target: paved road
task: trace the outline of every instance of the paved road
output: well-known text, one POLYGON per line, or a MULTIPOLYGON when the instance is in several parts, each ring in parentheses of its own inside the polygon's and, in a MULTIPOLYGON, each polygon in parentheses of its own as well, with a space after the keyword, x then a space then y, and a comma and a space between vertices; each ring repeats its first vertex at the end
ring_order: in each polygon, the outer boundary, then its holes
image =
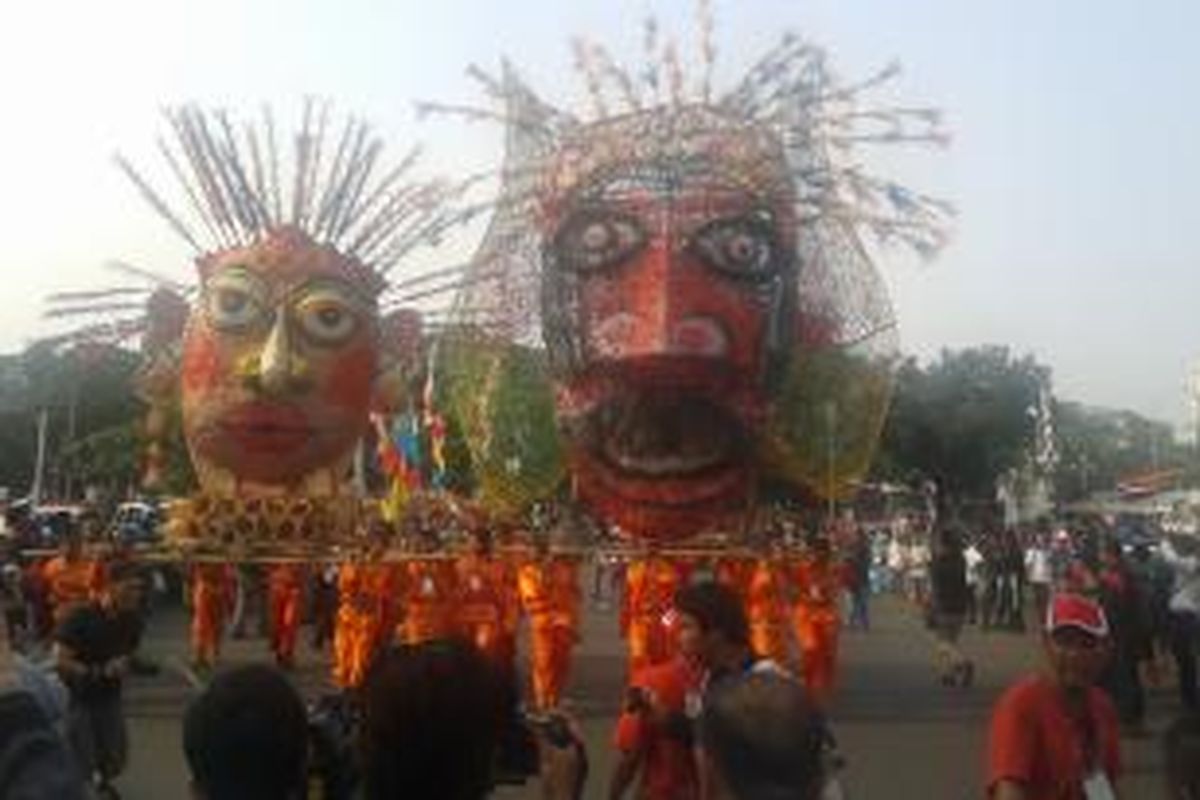
MULTIPOLYGON (((846 782, 850 798, 918 798, 940 800, 981 797, 982 758, 988 713, 997 694, 1012 679, 1037 665, 1039 643, 1034 635, 967 632, 963 645, 980 664, 975 688, 949 691, 936 684, 931 665, 932 644, 918 621, 903 603, 891 597, 875 601, 873 610, 875 627, 868 633, 850 632, 843 636, 843 685, 832 712, 832 721, 849 762, 846 782)), ((128 694, 133 761, 119 784, 127 800, 167 800, 186 797, 186 775, 180 747, 180 714, 192 691, 178 672, 167 671, 155 678, 135 680, 128 694)), ((612 758, 607 744, 621 693, 623 658, 613 613, 594 610, 587 615, 585 633, 569 695, 587 736, 593 770, 586 797, 603 798, 612 758)), ((1123 787, 1125 798, 1159 798, 1161 764, 1155 738, 1123 740, 1129 776, 1123 787)), ((170 664, 184 653, 183 617, 168 613, 156 620, 148 646, 150 652, 170 664)), ((315 691, 323 681, 324 666, 306 655, 297 676, 305 691, 315 691)), ((1164 690, 1152 698, 1151 729, 1160 732, 1172 708, 1172 695, 1164 690)), ((259 641, 234 643, 226 654, 229 661, 247 661, 261 657, 266 645, 259 641)), ((500 791, 501 798, 535 798, 532 787, 500 791)))

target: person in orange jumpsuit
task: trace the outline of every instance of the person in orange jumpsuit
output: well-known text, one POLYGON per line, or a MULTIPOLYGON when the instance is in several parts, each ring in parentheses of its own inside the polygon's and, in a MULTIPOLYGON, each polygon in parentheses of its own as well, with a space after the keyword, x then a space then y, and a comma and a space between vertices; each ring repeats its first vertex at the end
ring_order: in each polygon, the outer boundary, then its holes
POLYGON ((511 671, 511 654, 507 640, 507 611, 513 589, 506 565, 494 556, 490 536, 484 530, 474 533, 471 551, 457 559, 454 565, 456 575, 455 628, 463 636, 471 641, 499 667, 511 671))
POLYGON ((270 567, 267 573, 268 597, 268 608, 270 620, 270 647, 278 666, 288 670, 294 666, 295 650, 301 613, 302 587, 305 580, 303 566, 297 563, 285 563, 270 567))
POLYGON ((629 676, 636 675, 649 666, 666 662, 673 654, 672 639, 669 622, 676 592, 686 583, 679 565, 655 553, 651 553, 648 557, 629 563, 626 572, 626 584, 621 613, 621 632, 627 643, 629 676))
POLYGON ((335 685, 344 688, 358 687, 365 677, 379 634, 379 619, 376 604, 370 590, 368 575, 370 565, 364 561, 347 561, 340 565, 338 575, 338 609, 336 614, 333 647, 332 679, 335 685))
POLYGON ((192 608, 191 641, 193 664, 199 669, 209 670, 215 666, 220 654, 221 642, 226 622, 233 605, 234 585, 233 571, 230 565, 218 563, 197 563, 192 567, 190 596, 192 608))
POLYGON ((783 581, 778 558, 773 554, 760 556, 750 564, 745 594, 743 598, 749 628, 751 648, 757 656, 771 660, 782 666, 787 665, 790 661, 787 618, 787 598, 783 590, 783 581))
POLYGON ((802 661, 802 674, 807 690, 818 704, 827 704, 835 686, 840 621, 839 617, 838 602, 842 588, 842 573, 833 557, 828 539, 818 538, 812 542, 807 553, 798 561, 794 569, 795 604, 793 611, 793 622, 802 661))
POLYGON ((420 541, 424 557, 413 558, 403 563, 400 580, 403 615, 396 630, 397 639, 406 644, 416 644, 435 639, 447 638, 455 633, 455 608, 456 594, 454 566, 452 562, 435 554, 437 541, 427 536, 420 541))
POLYGON ((578 565, 575 559, 552 555, 545 537, 535 540, 534 557, 519 566, 517 577, 518 594, 522 607, 530 621, 530 651, 534 708, 544 713, 558 707, 570 672, 572 650, 577 641, 581 600, 578 579, 578 565))
POLYGON ((388 641, 396 625, 398 596, 397 587, 397 566, 386 559, 390 531, 376 520, 365 532, 369 548, 355 560, 343 562, 338 568, 337 589, 338 593, 337 608, 334 620, 332 678, 334 684, 343 688, 353 688, 360 685, 377 650, 388 641))
POLYGON ((104 568, 99 562, 84 555, 83 538, 77 531, 67 532, 62 541, 60 553, 43 566, 43 578, 49 593, 54 621, 59 623, 71 608, 99 597, 104 589, 104 568))

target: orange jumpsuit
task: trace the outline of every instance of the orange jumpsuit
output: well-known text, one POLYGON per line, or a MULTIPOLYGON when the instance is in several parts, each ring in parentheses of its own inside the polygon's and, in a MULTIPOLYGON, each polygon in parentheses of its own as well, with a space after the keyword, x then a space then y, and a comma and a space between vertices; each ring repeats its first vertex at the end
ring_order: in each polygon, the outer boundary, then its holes
POLYGON ((403 565, 401 596, 403 600, 403 617, 396 631, 398 639, 406 644, 416 644, 426 641, 448 637, 454 633, 454 603, 455 599, 454 570, 450 562, 440 559, 413 559, 403 565))
POLYGON ((540 711, 550 710, 558 706, 569 675, 571 655, 578 633, 580 603, 577 563, 567 558, 544 558, 527 562, 519 568, 517 577, 518 593, 522 606, 530 620, 530 650, 534 705, 540 711))
POLYGON ((48 561, 43 568, 43 577, 48 588, 55 621, 61 621, 65 612, 73 606, 96 599, 102 592, 104 585, 104 569, 99 562, 83 557, 69 560, 62 554, 48 561))
POLYGON ((647 559, 630 562, 626 572, 626 586, 621 615, 621 628, 628 645, 629 675, 637 674, 646 667, 665 662, 673 655, 674 647, 668 621, 676 593, 683 584, 683 577, 678 566, 663 558, 652 557, 647 559))
POLYGON ((776 662, 782 666, 788 664, 790 653, 787 631, 787 602, 782 587, 778 564, 772 558, 759 558, 751 564, 744 600, 750 635, 750 644, 756 655, 776 662))
POLYGON ((192 620, 191 631, 191 642, 194 663, 207 668, 214 666, 220 653, 221 640, 228 615, 232 609, 234 571, 228 564, 200 563, 193 567, 191 589, 192 620))
POLYGON ((841 588, 841 571, 832 559, 808 556, 798 562, 793 571, 796 593, 796 600, 793 612, 793 623, 802 658, 802 674, 809 693, 819 703, 824 704, 830 699, 835 685, 839 630, 840 626, 838 604, 841 588))
POLYGON ((491 557, 473 553, 460 557, 455 564, 456 580, 455 628, 495 662, 502 665, 511 660, 507 632, 509 598, 511 591, 508 572, 503 563, 491 557))
POLYGON ((376 599, 371 591, 370 578, 371 564, 347 562, 339 566, 338 587, 339 600, 334 632, 332 678, 334 683, 342 688, 358 686, 364 678, 378 639, 380 622, 376 599))
POLYGON ((275 566, 269 569, 267 577, 268 587, 268 606, 271 625, 270 645, 277 662, 284 665, 290 665, 294 660, 297 636, 300 623, 300 607, 302 596, 303 570, 300 564, 289 563, 275 566))

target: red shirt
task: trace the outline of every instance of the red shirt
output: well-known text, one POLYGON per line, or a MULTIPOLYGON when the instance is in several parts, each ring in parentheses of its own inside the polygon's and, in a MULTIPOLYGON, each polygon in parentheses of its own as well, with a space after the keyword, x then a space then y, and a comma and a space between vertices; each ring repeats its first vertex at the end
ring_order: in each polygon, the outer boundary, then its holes
POLYGON ((1093 754, 1089 759, 1086 728, 1071 717, 1060 690, 1046 678, 1034 676, 1026 679, 1012 687, 1001 696, 993 710, 988 751, 987 779, 989 791, 1004 779, 1022 784, 1030 800, 1082 800, 1084 780, 1100 766, 1114 785, 1120 773, 1118 716, 1112 703, 1099 688, 1088 688, 1087 703, 1094 745, 1089 748, 1093 754))
POLYGON ((698 795, 695 754, 689 744, 670 735, 659 722, 665 717, 687 714, 689 697, 698 698, 703 679, 703 672, 687 663, 684 659, 677 657, 664 663, 645 668, 635 676, 630 685, 643 691, 651 708, 648 712, 623 712, 618 720, 614 744, 622 752, 642 752, 640 785, 637 797, 647 800, 691 800, 698 795))

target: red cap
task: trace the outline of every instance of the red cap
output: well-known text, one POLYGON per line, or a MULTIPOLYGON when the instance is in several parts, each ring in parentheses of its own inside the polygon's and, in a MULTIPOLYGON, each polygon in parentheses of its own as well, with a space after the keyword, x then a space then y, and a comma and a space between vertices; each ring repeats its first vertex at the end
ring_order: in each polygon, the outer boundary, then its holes
POLYGON ((1046 624, 1046 629, 1049 633, 1062 628, 1071 627, 1079 629, 1099 638, 1107 637, 1109 633, 1109 626, 1102 607, 1096 602, 1081 595, 1066 593, 1060 593, 1055 595, 1048 609, 1046 624))

